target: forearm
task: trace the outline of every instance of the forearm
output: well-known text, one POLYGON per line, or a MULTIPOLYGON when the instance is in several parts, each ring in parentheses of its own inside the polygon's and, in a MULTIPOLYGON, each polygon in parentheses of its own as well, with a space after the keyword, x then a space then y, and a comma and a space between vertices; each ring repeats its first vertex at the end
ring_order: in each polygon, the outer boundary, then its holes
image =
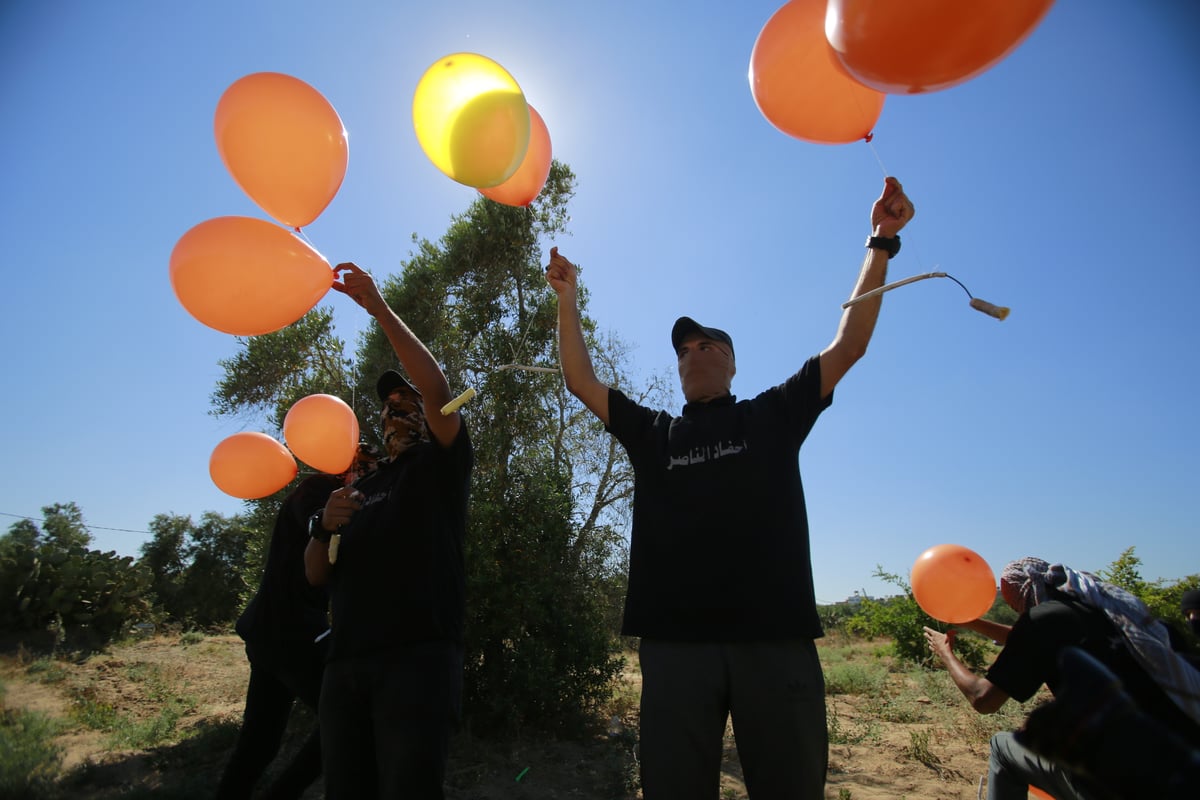
POLYGON ((980 618, 966 623, 962 623, 959 627, 965 628, 1001 644, 1005 643, 1008 635, 1011 630, 1011 626, 980 618))
POLYGON ((451 399, 448 383, 440 366, 426 347, 390 307, 385 305, 371 312, 380 326, 409 377, 424 399, 427 408, 439 408, 451 399))
POLYGON ((597 380, 584 335, 577 301, 574 296, 560 297, 558 299, 558 334, 561 367, 568 389, 577 394, 580 388, 590 382, 597 380))
POLYGON ((327 584, 331 567, 329 560, 329 544, 310 537, 304 554, 305 574, 310 585, 317 586, 323 586, 327 584))
POLYGON ((987 679, 974 674, 969 668, 950 651, 938 653, 952 680, 977 713, 990 714, 998 710, 1008 697, 987 679))
MULTIPOLYGON (((844 310, 836 334, 831 343, 820 355, 821 383, 821 396, 825 397, 831 394, 834 388, 849 370, 865 353, 875 327, 881 307, 881 294, 849 306, 844 310)), ((852 296, 857 297, 883 285, 886 280, 888 254, 884 250, 868 249, 861 268, 852 296)))
MULTIPOLYGON (((836 338, 859 357, 865 353, 877 323, 882 303, 882 294, 849 306, 843 312, 836 338)), ((858 297, 884 285, 887 279, 888 255, 884 250, 868 248, 856 283, 849 299, 858 297)))

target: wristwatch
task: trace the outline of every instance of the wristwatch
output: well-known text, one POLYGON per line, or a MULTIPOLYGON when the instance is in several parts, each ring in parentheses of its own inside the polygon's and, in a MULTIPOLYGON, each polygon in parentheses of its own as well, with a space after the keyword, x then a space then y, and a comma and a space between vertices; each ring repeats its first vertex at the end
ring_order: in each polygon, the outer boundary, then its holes
POLYGON ((892 237, 869 236, 865 246, 871 249, 881 249, 888 253, 889 260, 895 256, 901 249, 901 242, 899 234, 892 237))
POLYGON ((316 511, 309 519, 308 524, 308 533, 310 537, 324 544, 328 544, 334 532, 329 531, 324 528, 322 523, 323 515, 323 509, 316 511))

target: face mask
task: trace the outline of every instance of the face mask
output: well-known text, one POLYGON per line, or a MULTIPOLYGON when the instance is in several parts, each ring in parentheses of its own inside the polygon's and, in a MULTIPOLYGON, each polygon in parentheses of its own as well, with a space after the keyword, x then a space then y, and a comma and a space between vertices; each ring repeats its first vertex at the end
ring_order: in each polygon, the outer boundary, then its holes
POLYGON ((385 449, 389 457, 394 459, 417 443, 429 441, 421 398, 396 393, 385 402, 381 415, 381 424, 385 449))

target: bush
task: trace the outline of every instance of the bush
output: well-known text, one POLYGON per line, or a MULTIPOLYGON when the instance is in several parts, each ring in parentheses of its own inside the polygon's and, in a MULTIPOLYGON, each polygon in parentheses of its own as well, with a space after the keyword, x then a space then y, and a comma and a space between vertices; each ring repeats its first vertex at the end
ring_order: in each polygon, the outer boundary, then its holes
POLYGON ((118 557, 115 552, 100 552, 76 543, 65 546, 58 541, 41 537, 25 538, 9 535, 0 538, 0 594, 16 601, 0 604, 0 633, 23 634, 51 631, 54 643, 86 649, 99 647, 120 636, 150 611, 146 597, 150 575, 129 557, 118 557))
POLYGON ((0 796, 9 800, 38 800, 54 796, 54 784, 60 770, 62 750, 52 742, 57 730, 55 723, 44 715, 16 709, 2 708, 0 712, 0 796))
MULTIPOLYGON (((913 597, 910 586, 900 577, 877 568, 874 576, 903 589, 904 595, 879 600, 864 598, 857 611, 845 624, 851 633, 871 637, 878 636, 891 638, 895 655, 901 660, 923 666, 931 666, 937 663, 924 638, 923 628, 927 626, 939 630, 946 630, 946 624, 932 618, 922 610, 913 597)), ((989 646, 977 637, 955 637, 953 649, 963 663, 973 670, 981 669, 988 664, 989 646)))

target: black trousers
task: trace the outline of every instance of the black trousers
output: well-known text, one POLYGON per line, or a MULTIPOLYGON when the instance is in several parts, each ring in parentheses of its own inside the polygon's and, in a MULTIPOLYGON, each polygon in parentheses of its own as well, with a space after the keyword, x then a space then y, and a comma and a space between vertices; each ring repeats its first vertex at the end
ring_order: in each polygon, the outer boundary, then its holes
MULTIPOLYGON (((314 710, 318 710, 325 655, 324 647, 313 644, 311 653, 302 651, 289 657, 264 651, 247 643, 246 650, 251 666, 243 723, 233 752, 222 776, 216 794, 217 800, 248 800, 269 765, 278 754, 291 712, 297 699, 314 710)), ((319 727, 315 726, 300 749, 261 797, 273 800, 295 800, 321 776, 321 748, 319 727)))
POLYGON ((407 800, 441 800, 450 737, 461 714, 463 657, 460 645, 450 642, 431 642, 401 646, 384 653, 336 659, 327 665, 321 695, 320 712, 327 800, 371 800, 375 798, 403 798, 407 800))
POLYGON ((828 760, 824 678, 815 645, 811 640, 733 643, 693 643, 642 639, 639 652, 643 680, 639 746, 643 792, 646 800, 714 800, 718 797, 724 733, 730 716, 748 793, 751 800, 822 800, 828 760))

